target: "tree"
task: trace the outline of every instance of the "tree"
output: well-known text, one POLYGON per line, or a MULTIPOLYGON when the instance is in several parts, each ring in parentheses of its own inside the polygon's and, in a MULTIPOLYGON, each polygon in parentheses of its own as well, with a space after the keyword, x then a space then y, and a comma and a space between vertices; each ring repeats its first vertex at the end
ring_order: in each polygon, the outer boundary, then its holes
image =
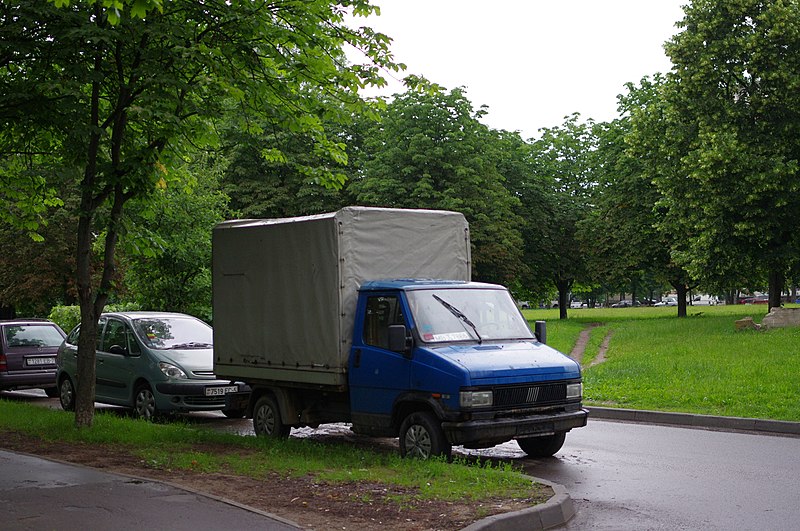
POLYGON ((236 116, 240 128, 247 130, 268 117, 275 128, 306 132, 319 150, 334 158, 341 157, 342 146, 327 137, 322 121, 345 120, 364 107, 357 91, 367 84, 383 84, 379 68, 399 69, 388 50, 389 38, 368 28, 351 29, 343 23, 347 11, 364 16, 375 10, 367 1, 356 0, 333 4, 317 1, 138 0, 111 2, 56 0, 61 7, 33 0, 5 1, 0 8, 0 105, 2 121, 0 145, 4 169, 10 169, 14 178, 21 175, 48 176, 57 173, 81 191, 77 225, 76 282, 82 322, 78 351, 79 391, 76 398, 76 426, 89 427, 93 419, 95 340, 99 315, 115 286, 115 254, 120 237, 125 236, 124 206, 133 199, 145 201, 161 188, 178 185, 170 170, 179 164, 187 146, 213 146, 217 141, 214 123, 222 117, 236 116), (348 42, 366 54, 367 64, 347 64, 342 47, 348 42), (97 279, 93 259, 96 234, 104 233, 97 279), (24 166, 17 159, 32 152, 24 166), (131 5, 131 17, 119 9, 131 5))
POLYGON ((478 280, 508 284, 523 267, 521 260, 521 240, 517 227, 520 221, 515 212, 517 201, 504 186, 505 179, 498 169, 504 156, 498 136, 479 121, 485 111, 475 111, 461 88, 449 91, 427 92, 412 91, 397 95, 384 112, 380 123, 365 133, 362 160, 355 161, 363 172, 348 183, 347 190, 361 204, 386 207, 443 209, 462 212, 470 224, 470 233, 472 244, 473 277, 478 280))
POLYGON ((541 209, 544 215, 544 222, 535 241, 525 242, 528 250, 526 255, 537 268, 549 277, 558 291, 560 318, 566 320, 569 303, 569 293, 574 281, 585 276, 585 260, 577 234, 578 225, 591 209, 591 190, 595 184, 591 165, 592 155, 596 147, 596 139, 592 131, 593 121, 579 123, 579 114, 571 114, 561 126, 541 130, 541 137, 532 143, 532 154, 535 175, 549 182, 550 194, 542 198, 528 197, 542 204, 532 206, 541 209))
POLYGON ((685 235, 672 231, 670 226, 662 223, 665 213, 662 194, 654 184, 654 177, 674 172, 674 165, 663 151, 673 146, 664 147, 664 123, 661 118, 663 102, 660 92, 664 82, 662 76, 657 74, 651 79, 644 77, 638 87, 631 83, 626 84, 628 93, 619 96, 620 118, 608 124, 598 124, 595 130, 599 140, 594 165, 598 182, 594 195, 595 208, 581 225, 581 237, 588 250, 590 268, 597 277, 608 283, 636 286, 645 278, 650 278, 657 285, 669 282, 678 295, 678 317, 686 317, 686 295, 692 284, 688 272, 673 259, 673 251, 686 245, 685 235))
POLYGON ((800 255, 800 193, 800 90, 800 3, 795 0, 765 2, 758 0, 695 1, 685 8, 685 17, 678 25, 684 29, 665 46, 674 66, 664 91, 666 120, 670 125, 666 141, 675 147, 671 161, 677 170, 656 179, 669 208, 666 221, 676 229, 690 235, 689 246, 677 256, 694 276, 703 279, 742 277, 752 278, 763 271, 769 278, 770 307, 779 305, 785 277, 800 255))

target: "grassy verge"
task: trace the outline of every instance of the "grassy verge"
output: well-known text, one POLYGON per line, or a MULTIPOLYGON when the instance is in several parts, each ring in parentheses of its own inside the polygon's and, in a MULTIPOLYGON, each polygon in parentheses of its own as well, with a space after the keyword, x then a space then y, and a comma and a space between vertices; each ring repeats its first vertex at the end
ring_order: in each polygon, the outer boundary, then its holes
POLYGON ((548 321, 548 342, 563 352, 569 353, 582 327, 603 322, 603 327, 594 329, 584 360, 585 404, 594 405, 795 421, 800 421, 800 389, 795 376, 800 373, 800 328, 735 332, 733 321, 750 315, 758 322, 764 317, 766 306, 689 307, 687 319, 677 319, 675 308, 596 309, 570 310, 568 324, 561 324, 555 310, 536 310, 525 313, 529 320, 543 319, 548 321), (596 354, 602 339, 610 330, 613 334, 604 363, 586 368, 596 354))
POLYGON ((443 460, 418 461, 401 459, 398 454, 386 454, 342 444, 328 444, 302 439, 274 440, 223 433, 179 423, 151 423, 120 417, 114 414, 97 412, 92 430, 75 429, 73 414, 0 399, 0 431, 20 433, 45 441, 107 446, 118 451, 122 448, 138 456, 148 467, 169 470, 182 469, 212 473, 224 471, 259 479, 276 472, 284 476, 310 476, 321 482, 357 482, 364 481, 410 489, 416 499, 453 500, 478 500, 496 496, 508 499, 541 499, 542 490, 507 463, 469 463, 463 460, 450 463, 443 460), (214 448, 204 451, 197 448, 214 448))

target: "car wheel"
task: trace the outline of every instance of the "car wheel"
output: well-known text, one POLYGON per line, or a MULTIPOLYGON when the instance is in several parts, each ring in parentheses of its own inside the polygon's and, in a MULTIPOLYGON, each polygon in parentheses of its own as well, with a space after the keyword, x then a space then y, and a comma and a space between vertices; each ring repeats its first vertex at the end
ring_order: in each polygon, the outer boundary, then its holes
POLYGON ((60 396, 60 392, 58 387, 49 387, 43 389, 45 393, 48 398, 55 398, 60 396))
POLYGON ((253 414, 253 420, 254 430, 257 436, 262 436, 280 438, 284 438, 289 436, 291 430, 291 426, 284 424, 276 400, 271 396, 267 395, 260 398, 256 403, 253 414))
POLYGON ((243 417, 245 413, 245 410, 241 409, 232 409, 230 410, 222 410, 222 412, 227 418, 238 419, 243 417))
POLYGON ((438 420, 432 413, 425 411, 412 413, 404 420, 400 429, 400 450, 401 456, 422 459, 427 459, 438 456, 450 457, 452 447, 446 438, 438 420))
POLYGON ((550 457, 560 450, 565 440, 566 432, 562 432, 549 436, 516 439, 518 444, 522 450, 529 457, 533 458, 550 457))
POLYGON ((61 406, 66 411, 74 411, 75 407, 75 389, 70 377, 64 377, 58 387, 58 394, 61 406))
POLYGON ((152 420, 157 416, 158 412, 156 405, 155 397, 150 386, 147 384, 142 384, 136 389, 134 401, 134 417, 148 420, 152 420))

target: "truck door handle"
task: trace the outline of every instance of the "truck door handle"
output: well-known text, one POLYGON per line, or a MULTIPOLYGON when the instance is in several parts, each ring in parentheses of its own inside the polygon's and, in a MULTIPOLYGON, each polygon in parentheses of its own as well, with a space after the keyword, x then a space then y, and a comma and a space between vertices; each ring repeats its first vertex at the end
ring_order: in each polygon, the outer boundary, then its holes
POLYGON ((354 357, 353 364, 354 368, 358 368, 360 367, 361 357, 361 349, 355 349, 354 352, 354 357))

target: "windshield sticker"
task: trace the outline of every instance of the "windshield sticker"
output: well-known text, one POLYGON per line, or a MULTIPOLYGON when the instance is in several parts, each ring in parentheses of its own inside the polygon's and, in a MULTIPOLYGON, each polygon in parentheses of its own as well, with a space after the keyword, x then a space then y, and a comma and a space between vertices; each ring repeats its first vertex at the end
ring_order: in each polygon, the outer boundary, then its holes
POLYGON ((432 334, 423 334, 423 339, 426 341, 452 341, 467 340, 471 339, 467 332, 454 332, 456 333, 432 334))

